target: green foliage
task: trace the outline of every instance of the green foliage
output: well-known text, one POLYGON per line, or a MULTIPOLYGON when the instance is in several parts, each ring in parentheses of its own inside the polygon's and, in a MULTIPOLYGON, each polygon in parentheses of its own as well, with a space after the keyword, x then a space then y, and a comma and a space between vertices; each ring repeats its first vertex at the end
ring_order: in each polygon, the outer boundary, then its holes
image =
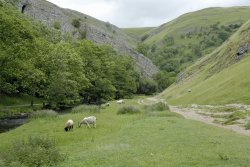
POLYGON ((137 46, 136 50, 140 53, 144 55, 145 56, 147 56, 149 50, 149 46, 145 45, 147 44, 139 43, 137 46))
POLYGON ((146 106, 146 109, 152 111, 169 111, 170 110, 168 105, 166 103, 162 102, 158 102, 158 103, 153 104, 149 106, 146 106))
POLYGON ((142 42, 146 40, 149 36, 150 35, 146 34, 145 35, 141 37, 141 40, 142 42))
POLYGON ((118 114, 137 114, 141 112, 140 109, 136 108, 138 107, 130 106, 125 106, 121 108, 120 108, 117 113, 118 114))
MULTIPOLYGON (((237 55, 236 55, 238 48, 250 42, 249 38, 245 38, 249 32, 249 28, 250 22, 246 22, 235 34, 231 36, 229 40, 225 42, 222 46, 217 49, 210 54, 203 57, 183 72, 180 76, 177 83, 172 86, 165 92, 163 96, 167 99, 170 104, 228 104, 232 103, 249 104, 250 97, 248 92, 250 91, 249 86, 250 78, 248 74, 250 71, 250 59, 249 54, 245 54, 241 61, 234 61, 237 59, 237 55), (192 93, 187 93, 187 89, 192 89, 192 93)), ((225 122, 228 123, 234 123, 237 117, 231 119, 231 122, 225 122)))
MULTIPOLYGON (((24 15, 20 15, 20 12, 10 6, 6 5, 0 12, 1 16, 0 21, 0 76, 0 93, 8 95, 25 93, 33 97, 39 97, 43 99, 46 105, 45 107, 56 109, 56 110, 68 108, 79 102, 80 98, 85 103, 99 103, 116 98, 131 97, 136 91, 137 85, 136 81, 137 77, 132 59, 122 55, 118 55, 111 47, 105 46, 98 46, 87 40, 79 41, 73 41, 68 37, 63 39, 59 31, 54 29, 50 30, 43 26, 39 23, 35 23, 30 20, 24 15)), ((86 38, 86 30, 80 33, 81 38, 86 38)))
POLYGON ((40 111, 33 112, 28 116, 33 119, 42 118, 53 118, 58 116, 58 113, 56 111, 50 110, 38 110, 40 111))
POLYGON ((164 37, 163 40, 164 45, 170 46, 174 45, 175 41, 174 43, 174 37, 172 36, 168 36, 168 35, 164 37))
POLYGON ((21 165, 21 166, 34 167, 49 166, 53 166, 65 160, 65 156, 59 153, 59 152, 55 145, 55 141, 52 140, 48 138, 38 137, 29 137, 27 141, 22 140, 18 140, 14 142, 11 148, 6 154, 5 158, 6 164, 6 166, 21 165))
POLYGON ((58 30, 62 29, 61 28, 61 24, 60 21, 56 21, 53 23, 53 27, 58 30))
POLYGON ((179 73, 181 71, 185 69, 189 66, 195 61, 201 57, 212 52, 216 48, 218 47, 232 35, 243 23, 249 19, 249 13, 248 7, 244 8, 238 8, 235 7, 231 8, 211 8, 202 10, 185 15, 182 16, 151 31, 150 35, 143 43, 147 45, 151 48, 155 48, 154 45, 156 45, 158 49, 151 49, 151 51, 147 52, 147 57, 151 59, 154 63, 156 65, 163 71, 179 73), (171 49, 176 51, 171 53, 171 49), (210 19, 204 19, 205 17, 210 19), (237 13, 237 15, 232 13, 237 13))
POLYGON ((248 122, 245 126, 246 129, 249 130, 250 130, 250 122, 248 122))
POLYGON ((76 18, 72 20, 71 24, 76 28, 80 28, 81 24, 80 21, 81 19, 80 18, 76 19, 76 18))
POLYGON ((140 78, 139 81, 139 85, 137 89, 137 93, 139 94, 152 95, 152 94, 157 92, 158 88, 158 86, 156 82, 154 80, 146 78, 140 78))
POLYGON ((159 91, 163 91, 165 89, 173 83, 175 82, 175 80, 176 74, 172 72, 173 73, 170 73, 161 71, 157 73, 153 76, 153 77, 155 81, 156 81, 158 85, 158 89, 159 91))

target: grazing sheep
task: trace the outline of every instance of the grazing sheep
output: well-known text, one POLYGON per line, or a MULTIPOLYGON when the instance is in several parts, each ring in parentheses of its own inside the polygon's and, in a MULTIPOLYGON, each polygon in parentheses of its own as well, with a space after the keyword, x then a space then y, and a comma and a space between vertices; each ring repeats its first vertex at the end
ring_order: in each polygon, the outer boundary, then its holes
POLYGON ((117 104, 121 104, 124 103, 124 100, 120 99, 122 100, 118 100, 117 103, 117 104))
POLYGON ((64 129, 66 132, 71 130, 72 129, 73 131, 73 123, 74 125, 73 120, 69 119, 66 123, 66 127, 64 129))
POLYGON ((193 90, 189 89, 188 88, 188 92, 191 92, 193 90))
POLYGON ((82 124, 84 124, 88 126, 90 128, 91 128, 90 125, 90 124, 94 124, 93 125, 96 129, 96 117, 94 116, 88 116, 90 117, 86 117, 79 123, 78 121, 78 125, 80 128, 82 124))
POLYGON ((110 106, 110 103, 106 103, 105 106, 110 106))

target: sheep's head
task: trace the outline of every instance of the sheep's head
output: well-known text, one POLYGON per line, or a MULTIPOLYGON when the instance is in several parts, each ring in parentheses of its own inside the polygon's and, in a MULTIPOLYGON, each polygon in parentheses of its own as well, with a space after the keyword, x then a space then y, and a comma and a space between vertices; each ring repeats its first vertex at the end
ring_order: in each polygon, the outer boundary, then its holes
POLYGON ((63 129, 67 132, 68 131, 68 127, 66 127, 63 129))
POLYGON ((80 129, 81 125, 78 121, 78 126, 80 129))

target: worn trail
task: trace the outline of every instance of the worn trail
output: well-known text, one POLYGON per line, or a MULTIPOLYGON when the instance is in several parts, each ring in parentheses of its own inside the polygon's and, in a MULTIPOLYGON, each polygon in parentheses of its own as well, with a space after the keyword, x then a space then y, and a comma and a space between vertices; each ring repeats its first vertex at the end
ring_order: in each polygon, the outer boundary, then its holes
MULTIPOLYGON (((217 123, 213 122, 215 121, 215 118, 205 114, 201 114, 205 112, 204 111, 197 109, 190 108, 186 108, 175 106, 170 106, 171 113, 172 111, 181 115, 185 118, 187 119, 199 121, 210 125, 218 127, 227 129, 235 132, 246 136, 250 136, 250 130, 246 130, 243 126, 239 124, 229 125, 224 125, 217 123)), ((160 99, 156 97, 150 97, 152 98, 140 99, 138 100, 138 104, 144 105, 148 105, 156 103, 162 101, 160 102, 165 102, 164 99, 160 99)))

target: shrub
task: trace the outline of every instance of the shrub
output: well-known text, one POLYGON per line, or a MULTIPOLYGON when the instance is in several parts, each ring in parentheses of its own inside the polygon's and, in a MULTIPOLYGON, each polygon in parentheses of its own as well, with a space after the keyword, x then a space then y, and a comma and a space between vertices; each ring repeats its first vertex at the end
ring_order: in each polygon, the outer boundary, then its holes
POLYGON ((12 147, 5 155, 5 166, 23 166, 32 167, 49 166, 53 166, 58 163, 64 160, 65 160, 66 156, 59 153, 58 149, 56 148, 54 140, 48 139, 50 138, 36 137, 29 137, 27 141, 22 140, 18 140, 14 142, 13 141, 12 147))
POLYGON ((87 33, 87 31, 85 30, 81 30, 83 31, 79 31, 80 35, 80 39, 86 39, 87 33))
POLYGON ((146 40, 149 36, 149 34, 145 34, 145 35, 141 37, 141 40, 142 42, 146 40))
POLYGON ((58 116, 58 113, 56 111, 52 110, 38 110, 40 111, 33 112, 30 116, 30 118, 35 118, 33 119, 39 118, 43 118, 54 117, 58 116))
POLYGON ((166 103, 162 102, 157 102, 159 103, 156 103, 146 107, 148 109, 146 110, 157 111, 163 111, 170 110, 168 105, 166 103))
POLYGON ((78 19, 73 19, 71 23, 75 28, 79 28, 81 25, 79 17, 78 19))
POLYGON ((133 114, 140 113, 140 110, 137 108, 133 106, 125 106, 121 108, 120 108, 117 113, 118 114, 133 114))
POLYGON ((53 25, 54 28, 58 30, 61 29, 61 23, 59 21, 55 21, 53 25))
POLYGON ((250 122, 248 122, 245 126, 246 130, 250 130, 250 122))
POLYGON ((81 106, 74 107, 71 112, 74 113, 87 112, 96 113, 100 113, 100 106, 92 105, 79 105, 81 106))
POLYGON ((141 78, 139 81, 139 85, 137 89, 137 93, 139 94, 143 94, 150 95, 157 92, 158 86, 156 82, 154 80, 145 78, 141 78))

